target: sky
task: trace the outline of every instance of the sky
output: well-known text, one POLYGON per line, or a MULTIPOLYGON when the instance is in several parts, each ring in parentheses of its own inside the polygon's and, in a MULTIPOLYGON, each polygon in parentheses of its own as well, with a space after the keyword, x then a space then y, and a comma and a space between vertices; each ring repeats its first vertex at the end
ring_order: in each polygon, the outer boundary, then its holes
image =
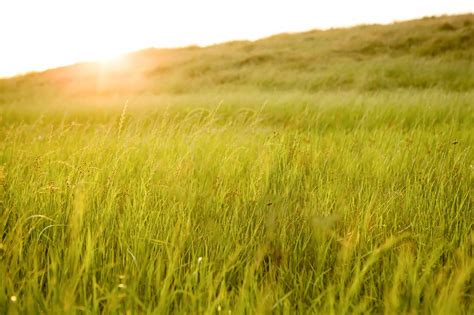
POLYGON ((187 0, 152 1, 148 0, 0 0, 0 76, 6 76, 91 60, 106 60, 127 52, 149 47, 177 47, 191 45, 207 45, 231 40, 246 39, 252 40, 283 32, 294 32, 371 23, 387 23, 426 16, 474 12, 474 0, 324 0, 187 0))

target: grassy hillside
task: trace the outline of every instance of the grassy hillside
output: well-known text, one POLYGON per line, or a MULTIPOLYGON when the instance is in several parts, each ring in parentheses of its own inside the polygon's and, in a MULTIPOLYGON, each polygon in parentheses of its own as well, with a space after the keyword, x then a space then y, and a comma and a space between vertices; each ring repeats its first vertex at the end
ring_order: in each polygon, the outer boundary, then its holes
POLYGON ((3 101, 8 100, 8 92, 16 92, 23 87, 33 87, 38 92, 59 92, 75 95, 145 93, 156 95, 165 93, 180 94, 205 91, 250 89, 261 91, 282 91, 315 92, 325 90, 349 90, 368 91, 407 88, 415 89, 438 88, 448 91, 468 91, 474 88, 473 64, 474 54, 474 15, 430 18, 384 26, 361 26, 354 28, 279 35, 254 42, 234 42, 203 48, 194 47, 168 50, 150 49, 128 55, 121 65, 81 64, 0 82, 3 101))
POLYGON ((107 64, 80 64, 0 81, 0 314, 147 313, 227 314, 304 313, 338 314, 381 313, 473 314, 474 310, 474 200, 471 195, 474 181, 474 14, 423 19, 384 26, 375 25, 274 36, 254 42, 233 42, 215 46, 162 50, 150 49, 130 54, 120 62, 107 64))

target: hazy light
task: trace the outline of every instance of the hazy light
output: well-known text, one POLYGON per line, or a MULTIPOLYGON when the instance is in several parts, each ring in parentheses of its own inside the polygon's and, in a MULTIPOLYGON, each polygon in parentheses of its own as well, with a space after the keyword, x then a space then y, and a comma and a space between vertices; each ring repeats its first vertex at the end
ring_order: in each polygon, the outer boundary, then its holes
POLYGON ((193 1, 101 0, 1 0, 0 5, 0 76, 64 65, 80 61, 110 58, 125 52, 147 47, 171 47, 195 44, 204 45, 235 39, 255 39, 277 33, 301 31, 317 28, 325 28, 366 23, 388 23, 394 21, 432 15, 474 12, 474 0, 420 0, 416 1, 346 0, 319 1, 301 0, 274 1, 238 0, 227 1, 209 0, 193 1))

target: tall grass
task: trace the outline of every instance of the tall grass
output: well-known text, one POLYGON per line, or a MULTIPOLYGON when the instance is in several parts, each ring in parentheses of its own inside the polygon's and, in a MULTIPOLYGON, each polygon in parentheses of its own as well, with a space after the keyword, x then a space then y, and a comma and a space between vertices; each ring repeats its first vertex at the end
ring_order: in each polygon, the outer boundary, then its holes
POLYGON ((202 103, 177 97, 132 100, 126 110, 120 102, 107 108, 50 106, 29 109, 4 106, 1 111, 7 122, 0 130, 2 175, 0 289, 1 313, 97 313, 147 312, 210 313, 222 312, 245 313, 406 313, 417 312, 446 314, 473 313, 473 225, 472 181, 474 172, 472 147, 474 134, 472 93, 450 94, 435 92, 405 92, 374 94, 322 93, 309 97, 281 94, 247 96, 257 101, 252 105, 237 95, 207 96, 201 95, 202 103))
POLYGON ((143 51, 126 57, 121 67, 111 68, 95 64, 83 64, 0 81, 0 314, 149 313, 224 314, 305 313, 336 314, 380 313, 389 314, 474 314, 473 202, 474 158, 474 121, 473 14, 454 17, 431 18, 386 26, 370 26, 272 37, 256 42, 238 42, 204 48, 143 51))

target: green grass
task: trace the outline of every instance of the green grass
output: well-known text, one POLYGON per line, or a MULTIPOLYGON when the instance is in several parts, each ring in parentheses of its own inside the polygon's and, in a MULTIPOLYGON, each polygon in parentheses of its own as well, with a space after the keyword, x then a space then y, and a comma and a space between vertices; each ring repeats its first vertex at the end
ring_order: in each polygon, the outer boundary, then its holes
POLYGON ((471 46, 462 44, 472 36, 473 15, 422 20, 387 26, 365 26, 352 29, 279 36, 253 43, 230 43, 213 47, 141 52, 128 58, 135 66, 98 76, 101 66, 81 65, 0 81, 0 314, 129 313, 248 314, 273 313, 311 313, 332 314, 383 313, 472 314, 474 310, 473 208, 474 154, 474 77, 471 46), (414 38, 425 38, 408 47, 395 44, 407 41, 407 29, 414 38), (459 43, 446 49, 441 40, 459 43), (364 49, 381 38, 387 41, 364 49), (439 30, 439 37, 424 37, 439 30), (468 35, 460 44, 455 38, 468 35), (140 60, 146 67, 135 67, 140 60))

